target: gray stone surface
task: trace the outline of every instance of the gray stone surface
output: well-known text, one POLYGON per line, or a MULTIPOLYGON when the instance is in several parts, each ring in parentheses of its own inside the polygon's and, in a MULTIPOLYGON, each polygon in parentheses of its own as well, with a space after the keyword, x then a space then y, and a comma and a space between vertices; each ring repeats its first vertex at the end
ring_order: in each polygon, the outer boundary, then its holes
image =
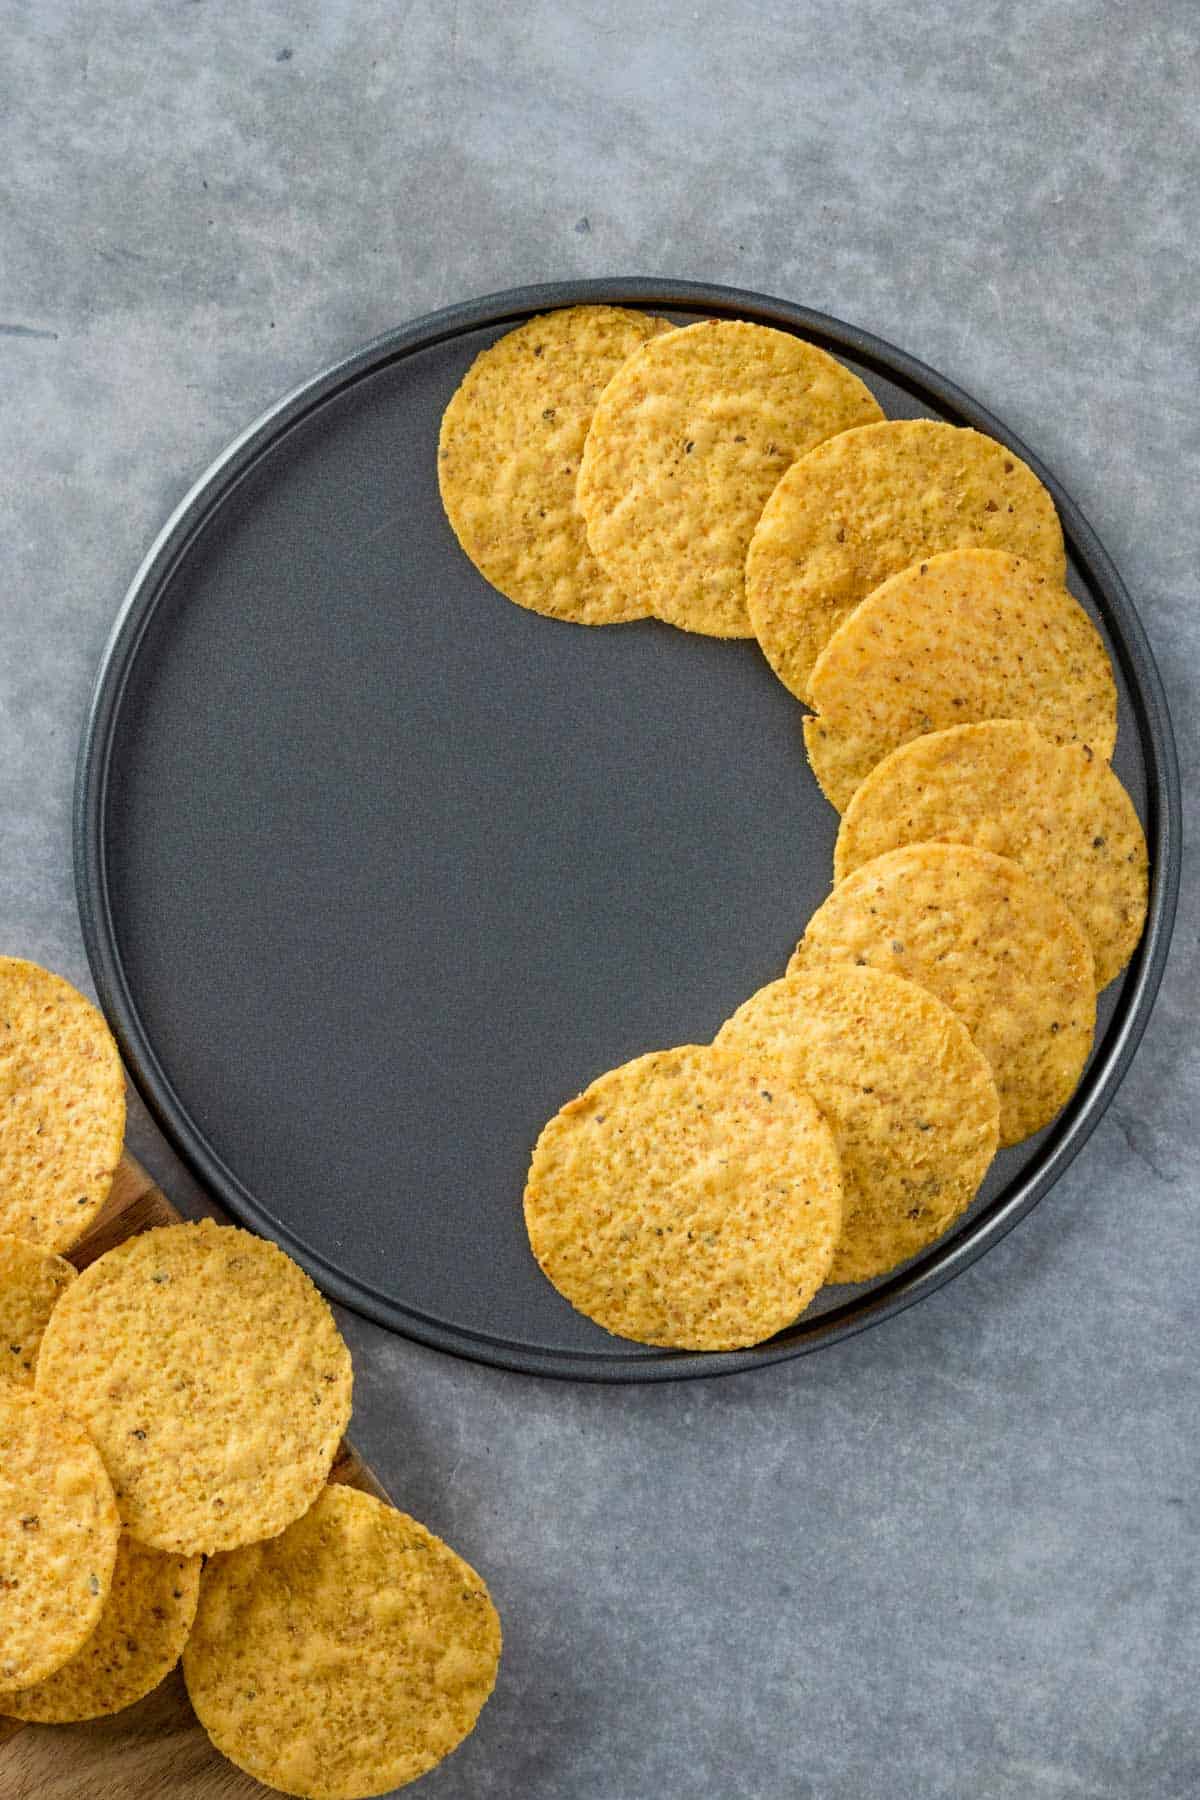
MULTIPOLYGON (((500 5, 483 0, 307 0, 236 7, 213 0, 0 0, 0 942, 88 984, 70 877, 69 811, 75 746, 95 664, 130 571, 172 502, 234 432, 293 382, 408 315, 519 281, 607 273, 671 273, 755 286, 825 308, 904 344, 995 406, 1068 483, 1117 559, 1142 610, 1172 696, 1188 794, 1198 763, 1196 556, 1199 20, 1192 0, 1019 0, 1019 4, 755 0, 722 9, 618 0, 500 5)), ((1108 1118, 1052 1197, 981 1265, 904 1317, 828 1353, 741 1379, 644 1390, 582 1389, 513 1377, 435 1355, 348 1317, 359 1373, 356 1437, 398 1498, 486 1570, 506 1621, 504 1674, 479 1732, 421 1791, 492 1799, 933 1800, 1180 1800, 1199 1791, 1197 1528, 1197 898, 1187 885, 1167 983, 1139 1058, 1108 1118)), ((143 1115, 133 1118, 134 1146, 184 1205, 201 1202, 143 1115)))

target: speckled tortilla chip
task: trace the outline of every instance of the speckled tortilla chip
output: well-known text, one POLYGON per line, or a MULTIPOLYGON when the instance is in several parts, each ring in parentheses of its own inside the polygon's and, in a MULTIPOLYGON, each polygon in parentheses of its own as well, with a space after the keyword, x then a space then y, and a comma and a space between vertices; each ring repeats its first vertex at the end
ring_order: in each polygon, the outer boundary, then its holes
POLYGON ((991 1065, 1000 1097, 1000 1145, 1015 1144, 1049 1123, 1074 1092, 1090 1051, 1095 1019, 1094 965, 1087 939, 1063 904, 1009 859, 973 847, 936 843, 907 846, 868 862, 837 885, 812 918, 789 967, 789 974, 846 964, 878 968, 920 983, 956 1012, 991 1065))
POLYGON ((536 317, 481 352, 452 398, 442 419, 438 455, 439 486, 447 517, 464 551, 492 584, 516 603, 549 616, 595 625, 646 617, 650 607, 638 589, 614 582, 592 555, 574 493, 579 461, 596 401, 622 363, 649 338, 673 329, 670 322, 643 313, 605 306, 576 306, 536 317))
POLYGON ((72 1659, 36 1685, 14 1692, 0 1691, 0 1713, 30 1722, 71 1723, 111 1714, 137 1702, 154 1688, 178 1662, 192 1624, 198 1599, 201 1558, 172 1555, 141 1546, 124 1533, 119 1542, 110 1591, 97 1625, 72 1659))
POLYGON ((822 651, 812 672, 811 695, 820 717, 805 721, 805 740, 815 774, 831 803, 843 810, 857 787, 882 759, 901 744, 932 731, 995 719, 1025 719, 1054 741, 1083 743, 1104 760, 1113 754, 1117 725, 1116 685, 1102 638, 1079 603, 1041 570, 1001 551, 965 550, 929 558, 885 582, 847 618, 822 651))
POLYGON ((60 1300, 43 1338, 36 1374, 37 1392, 54 1394, 90 1428, 113 1481, 123 1523, 132 1535, 152 1547, 184 1554, 229 1548, 278 1533, 313 1501, 328 1473, 351 1412, 351 1359, 327 1305, 306 1275, 279 1248, 244 1231, 207 1222, 157 1228, 123 1242, 90 1265, 60 1300))
POLYGON ((0 1230, 59 1251, 68 1248, 81 1237, 107 1198, 121 1153, 125 1118, 124 1078, 116 1045, 101 1014, 65 980, 25 960, 0 956, 0 1230))
POLYGON ((965 843, 1009 857, 1061 899, 1086 934, 1093 952, 1097 984, 1101 989, 1124 969, 1141 935, 1147 906, 1148 868, 1146 840, 1130 796, 1107 763, 1085 745, 1051 743, 1028 722, 994 721, 936 732, 910 741, 878 764, 857 789, 841 821, 834 857, 835 883, 878 856, 907 844, 932 841, 965 843))
POLYGON ((66 1260, 40 1246, 15 1237, 0 1235, 0 1387, 32 1387, 38 1351, 50 1314, 62 1293, 75 1277, 75 1270, 66 1260))
POLYGON ((614 582, 626 591, 646 596, 656 616, 682 628, 718 637, 753 636, 745 599, 744 567, 748 543, 765 501, 793 459, 835 433, 883 416, 865 384, 829 355, 789 333, 741 321, 705 320, 645 345, 613 378, 597 406, 584 449, 576 490, 593 551, 614 582))
POLYGON ((313 1800, 344 1800, 378 1794, 416 1779, 450 1753, 472 1729, 495 1681, 501 1648, 500 1622, 482 1579, 451 1549, 417 1522, 365 1493, 331 1486, 304 1516, 271 1541, 216 1557, 204 1570, 197 1622, 184 1653, 184 1677, 194 1710, 218 1750, 245 1772, 285 1793, 313 1800))
POLYGON ((546 1124, 534 1150, 523 1206, 532 1250, 545 1275, 573 1306, 612 1332, 637 1341, 702 1351, 756 1344, 794 1321, 827 1276, 842 1218, 842 1187, 835 1144, 813 1101, 785 1080, 762 1083, 751 1065, 721 1049, 687 1046, 643 1056, 601 1076, 546 1124))
POLYGON ((883 1274, 927 1247, 951 1225, 973 1198, 998 1145, 999 1100, 990 1067, 958 1017, 922 986, 871 969, 836 965, 791 975, 765 986, 743 1003, 722 1028, 714 1043, 752 1063, 770 1085, 775 1070, 812 1096, 834 1133, 845 1185, 844 1223, 828 1278, 832 1282, 862 1281, 883 1274))
POLYGON ((928 420, 900 420, 868 425, 823 444, 793 465, 767 502, 749 548, 746 569, 747 600, 754 632, 777 675, 797 697, 808 700, 810 676, 819 653, 851 610, 885 580, 923 558, 956 548, 1000 548, 1031 560, 1060 582, 1066 577, 1062 532, 1051 497, 1027 466, 1001 445, 979 433, 928 420))
POLYGON ((96 1625, 109 1592, 119 1536, 119 1521, 113 1491, 99 1454, 83 1426, 53 1403, 19 1391, 0 1392, 0 1687, 27 1686, 40 1681, 74 1656, 96 1625))

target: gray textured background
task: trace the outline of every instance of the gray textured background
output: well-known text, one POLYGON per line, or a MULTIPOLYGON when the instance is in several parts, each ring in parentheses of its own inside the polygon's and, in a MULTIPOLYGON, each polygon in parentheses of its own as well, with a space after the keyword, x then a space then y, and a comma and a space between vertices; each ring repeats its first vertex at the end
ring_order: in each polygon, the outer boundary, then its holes
MULTIPOLYGON (((407 315, 509 284, 575 274, 664 273, 754 286, 837 313, 908 347, 994 406, 1072 488, 1124 572, 1148 627, 1174 704, 1187 795, 1196 778, 1197 237, 1200 18, 1192 0, 742 4, 721 9, 628 0, 262 3, 0 0, 0 943, 88 984, 71 885, 69 811, 75 743, 100 647, 129 576, 163 515, 229 437, 289 385, 407 315)), ((1188 888, 1156 1018, 1117 1103, 1055 1194, 983 1263, 916 1310, 828 1354, 731 1381, 642 1390, 572 1389, 456 1363, 347 1318, 359 1370, 355 1436, 398 1498, 486 1572, 506 1620, 500 1687, 476 1735, 420 1791, 493 1800, 770 1800, 1181 1799, 1199 1791, 1196 1454, 1197 902, 1188 888)), ((185 1205, 199 1198, 143 1116, 133 1119, 134 1147, 185 1205)))

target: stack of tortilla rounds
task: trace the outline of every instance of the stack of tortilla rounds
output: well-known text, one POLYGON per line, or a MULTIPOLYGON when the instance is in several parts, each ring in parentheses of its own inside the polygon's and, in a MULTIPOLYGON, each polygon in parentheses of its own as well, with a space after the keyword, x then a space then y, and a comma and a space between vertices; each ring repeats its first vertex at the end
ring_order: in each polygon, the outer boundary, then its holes
POLYGON ((117 1049, 99 1013, 66 983, 33 964, 0 958, 0 1013, 6 1102, 0 1124, 0 1526, 0 1714, 31 1723, 62 1724, 113 1714, 144 1697, 181 1661, 193 1708, 218 1749, 241 1769, 285 1793, 327 1800, 377 1794, 417 1777, 447 1755, 471 1730, 497 1676, 501 1627, 482 1579, 417 1521, 365 1493, 326 1483, 351 1412, 351 1359, 329 1308, 305 1274, 276 1245, 213 1221, 160 1227, 126 1239, 77 1273, 68 1256, 106 1200, 122 1148, 125 1092, 117 1049))
POLYGON ((802 725, 813 774, 840 818, 832 893, 809 922, 787 970, 740 1006, 709 1045, 660 1050, 603 1075, 548 1122, 534 1149, 523 1206, 533 1255, 567 1301, 614 1333, 649 1344, 716 1351, 757 1343, 792 1323, 824 1283, 871 1280, 919 1254, 963 1216, 997 1151, 1047 1127, 1074 1093, 1092 1047, 1097 993, 1126 967, 1144 928, 1148 882, 1146 841, 1131 799, 1110 767, 1117 731, 1116 688, 1108 653, 1093 620, 1067 589, 1064 538, 1051 494, 1015 452, 979 432, 928 419, 888 420, 859 376, 795 334, 735 320, 704 320, 676 329, 641 312, 577 306, 531 320, 481 353, 446 411, 438 456, 442 495, 453 528, 477 567, 512 600, 581 624, 652 618, 715 637, 755 637, 772 669, 809 712, 802 725))

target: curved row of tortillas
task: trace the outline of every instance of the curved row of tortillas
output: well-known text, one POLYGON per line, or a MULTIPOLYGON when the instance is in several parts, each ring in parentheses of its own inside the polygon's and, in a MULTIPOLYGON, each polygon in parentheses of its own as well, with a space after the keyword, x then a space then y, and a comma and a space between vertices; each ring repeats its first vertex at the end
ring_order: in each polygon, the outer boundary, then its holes
POLYGON ((1097 991, 1122 970, 1140 937, 1147 895, 1146 843, 1130 798, 1109 766, 1117 730, 1116 684, 1100 633, 1065 586, 1065 542, 1051 495, 1021 459, 984 434, 928 420, 887 421, 864 383, 825 352, 793 335, 738 321, 705 320, 679 330, 624 310, 580 306, 531 320, 478 355, 446 412, 438 451, 441 492, 451 525, 476 566, 517 603, 583 624, 647 616, 717 637, 755 637, 779 678, 812 709, 803 729, 813 771, 841 819, 831 895, 812 918, 785 974, 743 1003, 711 1045, 655 1052, 602 1076, 547 1124, 534 1151, 525 1196, 526 1227, 539 1265, 572 1304, 613 1331, 650 1343, 717 1350, 758 1341, 791 1322, 823 1283, 877 1277, 929 1246, 970 1204, 996 1151, 1046 1126, 1074 1092, 1092 1045, 1097 991))

